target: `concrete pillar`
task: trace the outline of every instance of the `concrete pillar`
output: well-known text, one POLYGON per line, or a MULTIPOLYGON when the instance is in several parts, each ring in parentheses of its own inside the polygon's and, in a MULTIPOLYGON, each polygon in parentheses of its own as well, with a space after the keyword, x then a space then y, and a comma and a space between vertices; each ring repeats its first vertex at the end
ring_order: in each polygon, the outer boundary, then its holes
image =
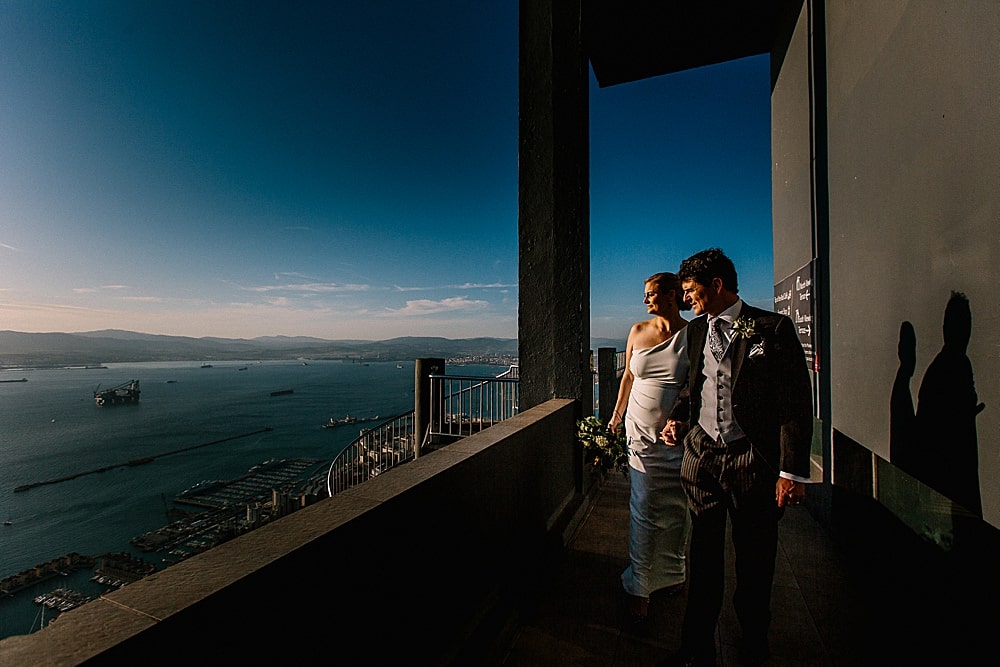
POLYGON ((590 368, 589 168, 589 109, 588 66, 582 43, 581 0, 520 0, 519 11, 519 307, 520 406, 522 411, 554 398, 578 399, 588 415, 592 409, 592 379, 590 368))
POLYGON ((419 459, 421 446, 430 422, 430 395, 431 387, 429 378, 430 374, 445 374, 445 360, 440 358, 419 358, 415 360, 414 395, 414 447, 415 457, 419 459))

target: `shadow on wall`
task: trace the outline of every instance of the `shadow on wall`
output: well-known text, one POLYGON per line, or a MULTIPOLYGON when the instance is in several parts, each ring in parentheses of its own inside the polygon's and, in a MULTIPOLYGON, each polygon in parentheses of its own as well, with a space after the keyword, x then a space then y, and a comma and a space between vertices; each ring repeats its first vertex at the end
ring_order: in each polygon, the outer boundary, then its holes
POLYGON ((953 291, 945 309, 943 329, 944 345, 927 369, 921 382, 915 411, 909 385, 916 366, 916 335, 912 323, 905 321, 901 323, 898 346, 899 366, 890 397, 890 457, 893 464, 979 518, 982 514, 978 459, 977 416, 985 407, 976 394, 972 365, 967 355, 972 325, 971 309, 967 296, 953 291))

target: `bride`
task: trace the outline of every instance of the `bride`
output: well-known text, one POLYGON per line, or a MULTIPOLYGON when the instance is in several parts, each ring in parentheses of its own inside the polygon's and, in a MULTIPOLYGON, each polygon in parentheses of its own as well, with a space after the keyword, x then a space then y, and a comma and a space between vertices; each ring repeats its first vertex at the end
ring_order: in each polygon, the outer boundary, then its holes
POLYGON ((629 449, 630 511, 629 544, 629 564, 620 577, 635 621, 642 621, 647 615, 650 594, 660 589, 679 591, 686 579, 686 548, 691 526, 685 493, 681 486, 680 471, 683 447, 667 445, 659 438, 673 404, 688 374, 686 322, 679 313, 691 307, 683 302, 679 278, 673 273, 657 273, 645 280, 643 300, 652 318, 633 324, 627 339, 625 367, 609 429, 616 430, 624 423, 629 449))

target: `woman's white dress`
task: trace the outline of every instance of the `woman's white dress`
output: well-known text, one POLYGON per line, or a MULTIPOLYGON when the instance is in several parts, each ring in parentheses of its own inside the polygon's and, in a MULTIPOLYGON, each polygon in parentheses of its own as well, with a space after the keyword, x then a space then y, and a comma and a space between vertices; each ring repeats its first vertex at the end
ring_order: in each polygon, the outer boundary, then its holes
POLYGON ((630 366, 634 379, 627 407, 625 427, 629 442, 630 496, 629 565, 620 576, 626 593, 645 598, 657 590, 683 583, 686 577, 686 548, 690 530, 690 521, 686 497, 679 478, 684 445, 669 446, 658 438, 677 396, 688 375, 687 332, 686 326, 669 339, 653 347, 632 351, 630 366))

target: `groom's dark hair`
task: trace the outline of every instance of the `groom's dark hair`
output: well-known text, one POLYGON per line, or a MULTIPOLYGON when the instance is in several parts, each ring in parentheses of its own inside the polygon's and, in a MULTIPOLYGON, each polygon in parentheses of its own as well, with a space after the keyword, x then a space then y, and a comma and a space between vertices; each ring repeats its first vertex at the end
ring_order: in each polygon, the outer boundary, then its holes
POLYGON ((683 261, 678 271, 678 276, 682 282, 689 279, 699 284, 708 286, 715 277, 719 277, 722 281, 724 288, 733 293, 738 295, 738 283, 736 270, 732 261, 718 248, 711 248, 697 253, 683 261))

